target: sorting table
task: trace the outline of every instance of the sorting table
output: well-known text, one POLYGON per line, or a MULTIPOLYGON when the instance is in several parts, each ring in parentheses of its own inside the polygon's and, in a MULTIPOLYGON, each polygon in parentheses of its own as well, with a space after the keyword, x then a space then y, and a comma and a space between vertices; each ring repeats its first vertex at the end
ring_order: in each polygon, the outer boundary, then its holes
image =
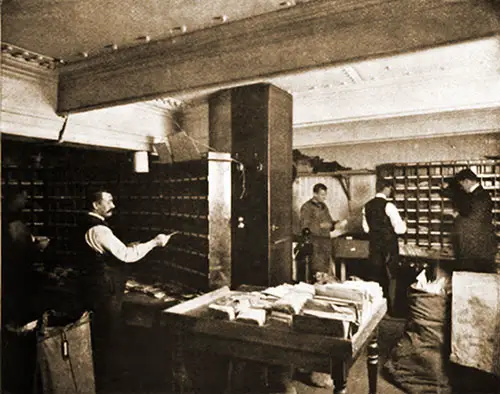
POLYGON ((377 339, 378 327, 387 310, 387 303, 384 298, 378 305, 374 305, 373 312, 359 328, 355 335, 350 339, 296 332, 289 327, 269 324, 260 327, 236 321, 217 320, 210 317, 208 311, 208 305, 221 297, 227 296, 233 292, 228 287, 224 287, 164 310, 162 314, 160 324, 169 329, 175 338, 177 351, 193 350, 211 353, 237 359, 256 361, 272 365, 291 365, 308 370, 329 373, 335 383, 334 394, 347 393, 346 385, 349 369, 365 347, 368 348, 367 372, 370 394, 375 394, 377 390, 378 350, 377 339))

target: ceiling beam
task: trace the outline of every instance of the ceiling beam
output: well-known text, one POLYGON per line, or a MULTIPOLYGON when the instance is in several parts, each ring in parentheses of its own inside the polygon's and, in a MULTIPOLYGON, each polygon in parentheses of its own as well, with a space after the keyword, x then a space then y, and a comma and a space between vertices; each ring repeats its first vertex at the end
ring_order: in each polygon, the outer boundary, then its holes
POLYGON ((295 7, 131 48, 126 49, 61 67, 58 97, 58 112, 63 114, 206 89, 215 89, 253 82, 262 78, 369 58, 384 56, 488 36, 500 32, 498 1, 492 0, 347 0, 343 1, 318 0, 299 4, 295 7))

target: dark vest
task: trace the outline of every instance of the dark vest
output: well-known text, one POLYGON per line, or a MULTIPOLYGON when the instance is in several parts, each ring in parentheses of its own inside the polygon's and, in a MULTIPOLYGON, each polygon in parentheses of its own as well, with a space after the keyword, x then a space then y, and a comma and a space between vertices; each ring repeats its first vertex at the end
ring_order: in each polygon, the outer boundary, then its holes
POLYGON ((375 197, 365 205, 365 215, 369 228, 370 248, 384 250, 393 250, 398 247, 397 235, 394 230, 389 218, 385 212, 387 201, 383 198, 379 197, 375 197))
POLYGON ((108 297, 115 296, 122 296, 126 280, 125 263, 118 260, 112 255, 108 253, 101 254, 93 250, 85 241, 85 233, 94 226, 101 225, 109 227, 106 222, 94 216, 88 214, 83 217, 76 230, 75 239, 77 250, 78 269, 80 278, 80 293, 82 298, 85 303, 85 308, 95 310, 104 299, 108 297))
POLYGON ((77 227, 77 233, 75 237, 77 253, 79 254, 79 264, 82 272, 94 271, 102 271, 106 266, 113 267, 118 267, 124 264, 108 253, 101 254, 93 250, 85 241, 85 235, 90 228, 100 225, 110 228, 107 222, 92 215, 87 214, 82 218, 77 227))

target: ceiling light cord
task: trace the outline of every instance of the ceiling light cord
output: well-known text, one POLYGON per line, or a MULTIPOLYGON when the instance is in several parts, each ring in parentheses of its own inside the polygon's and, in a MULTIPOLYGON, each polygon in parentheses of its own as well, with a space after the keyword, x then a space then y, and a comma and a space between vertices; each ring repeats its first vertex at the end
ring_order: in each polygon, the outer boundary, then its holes
MULTIPOLYGON (((242 190, 238 199, 243 199, 246 195, 246 169, 244 163, 232 157, 231 156, 231 161, 238 164, 237 168, 240 173, 240 178, 241 186, 242 190)), ((172 121, 179 131, 184 133, 189 139, 193 144, 198 153, 202 154, 197 146, 200 145, 206 148, 210 151, 216 152, 216 149, 193 138, 188 134, 176 120, 172 117, 172 121)))

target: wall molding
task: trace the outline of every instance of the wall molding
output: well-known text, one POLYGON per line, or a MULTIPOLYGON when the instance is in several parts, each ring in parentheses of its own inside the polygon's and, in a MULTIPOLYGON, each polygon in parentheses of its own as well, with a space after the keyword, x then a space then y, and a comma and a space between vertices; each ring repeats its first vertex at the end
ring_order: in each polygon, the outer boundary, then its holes
POLYGON ((452 137, 476 135, 481 135, 495 133, 500 133, 500 128, 496 129, 492 129, 476 130, 464 132, 453 132, 438 134, 418 135, 404 136, 400 136, 388 138, 379 138, 350 140, 335 142, 329 142, 319 143, 312 145, 294 145, 293 149, 301 149, 324 148, 341 146, 352 145, 360 145, 385 142, 406 141, 425 139, 452 137))
POLYGON ((368 120, 420 115, 445 112, 473 110, 500 107, 500 73, 482 75, 441 78, 436 78, 423 82, 410 81, 401 84, 391 83, 374 87, 368 84, 363 88, 339 91, 328 94, 296 97, 294 101, 294 128, 299 129, 332 124, 340 124, 368 120))
POLYGON ((463 135, 484 134, 500 132, 500 107, 494 108, 483 108, 444 112, 438 112, 406 116, 377 118, 353 121, 348 123, 330 124, 320 126, 298 129, 294 129, 293 148, 302 149, 339 146, 344 145, 365 144, 401 140, 399 141, 426 138, 454 137, 463 135))
MULTIPOLYGON (((0 116, 0 133, 29 138, 34 138, 57 142, 65 118, 55 112, 57 98, 57 70, 46 68, 2 54, 2 60, 6 59, 3 65, 1 76, 2 92, 2 104, 0 116)), ((163 138, 172 127, 172 118, 170 109, 180 104, 170 100, 165 102, 136 104, 70 115, 64 133, 63 144, 80 144, 131 150, 152 150, 152 143, 155 138, 163 138)))
POLYGON ((361 117, 343 118, 334 119, 315 122, 301 123, 294 124, 294 130, 301 131, 313 130, 319 127, 327 128, 331 126, 347 124, 351 124, 359 122, 365 122, 385 120, 391 120, 403 118, 411 122, 412 117, 415 117, 421 115, 441 115, 445 116, 449 114, 453 114, 458 112, 465 111, 498 110, 500 107, 500 98, 499 100, 487 103, 475 104, 459 107, 428 108, 412 111, 385 113, 374 115, 369 115, 361 117))

